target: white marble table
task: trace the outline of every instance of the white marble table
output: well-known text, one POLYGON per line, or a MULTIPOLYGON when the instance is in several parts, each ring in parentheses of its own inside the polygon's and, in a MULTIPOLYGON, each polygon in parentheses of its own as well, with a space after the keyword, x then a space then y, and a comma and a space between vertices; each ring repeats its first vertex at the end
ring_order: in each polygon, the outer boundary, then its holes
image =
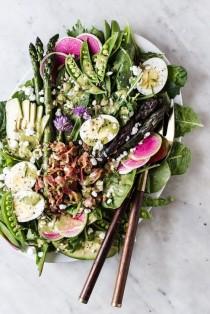
MULTIPOLYGON (((210 18, 210 2, 206 0, 197 1, 181 0, 172 1, 160 0, 117 0, 113 1, 83 0, 72 1, 62 0, 8 0, 1 3, 0 34, 0 74, 0 99, 7 97, 22 75, 29 69, 29 59, 27 53, 28 43, 38 35, 45 40, 57 31, 62 32, 79 18, 89 25, 93 23, 100 27, 103 19, 117 19, 123 24, 130 22, 136 32, 142 34, 158 45, 172 62, 182 64, 189 70, 189 82, 183 93, 185 103, 190 104, 199 112, 205 127, 186 137, 185 142, 192 148, 193 160, 190 171, 183 177, 173 177, 164 194, 176 195, 176 201, 166 208, 161 208, 153 210, 153 220, 142 224, 139 229, 135 250, 129 275, 124 303, 121 313, 194 314, 210 314, 210 212, 209 208, 210 194, 209 138, 210 128, 209 118, 210 104, 209 72, 210 66, 210 38, 209 34, 210 18)), ((79 304, 77 298, 91 264, 87 262, 77 262, 69 264, 47 264, 42 277, 38 278, 33 262, 16 253, 0 241, 0 311, 4 314, 38 314, 77 313, 113 313, 118 310, 110 308, 110 301, 117 267, 118 257, 113 258, 107 261, 88 306, 79 304)))

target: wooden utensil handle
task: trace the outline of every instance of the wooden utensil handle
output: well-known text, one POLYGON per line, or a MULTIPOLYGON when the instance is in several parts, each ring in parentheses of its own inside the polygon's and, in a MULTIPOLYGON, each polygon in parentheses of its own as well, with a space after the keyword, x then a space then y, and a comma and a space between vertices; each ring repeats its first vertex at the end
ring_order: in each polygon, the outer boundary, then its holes
POLYGON ((138 225, 140 208, 141 208, 143 201, 145 188, 147 177, 148 172, 146 170, 140 178, 139 183, 138 190, 135 196, 129 217, 128 226, 125 239, 121 257, 116 281, 112 301, 112 306, 117 307, 121 307, 127 278, 128 273, 131 259, 135 240, 136 233, 138 225))
POLYGON ((87 278, 84 286, 79 297, 80 302, 83 303, 87 303, 94 287, 101 270, 107 256, 112 245, 113 241, 115 235, 123 213, 125 208, 127 207, 130 201, 130 198, 128 198, 121 207, 117 209, 115 213, 111 223, 100 248, 96 258, 92 266, 87 278))

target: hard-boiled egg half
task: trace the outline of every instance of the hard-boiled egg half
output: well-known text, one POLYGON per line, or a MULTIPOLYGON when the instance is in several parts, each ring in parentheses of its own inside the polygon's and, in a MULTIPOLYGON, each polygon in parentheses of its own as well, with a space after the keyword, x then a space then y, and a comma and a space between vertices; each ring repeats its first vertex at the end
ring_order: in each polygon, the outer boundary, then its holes
POLYGON ((156 94, 161 91, 166 83, 168 76, 168 70, 167 65, 163 59, 157 57, 153 57, 145 61, 142 65, 142 75, 140 80, 137 85, 137 88, 140 93, 144 95, 156 94))
POLYGON ((104 115, 102 114, 95 118, 89 119, 83 123, 80 129, 80 136, 81 138, 86 144, 90 146, 94 146, 98 142, 102 143, 103 145, 111 141, 117 134, 119 130, 119 124, 118 120, 114 117, 110 115, 104 115))

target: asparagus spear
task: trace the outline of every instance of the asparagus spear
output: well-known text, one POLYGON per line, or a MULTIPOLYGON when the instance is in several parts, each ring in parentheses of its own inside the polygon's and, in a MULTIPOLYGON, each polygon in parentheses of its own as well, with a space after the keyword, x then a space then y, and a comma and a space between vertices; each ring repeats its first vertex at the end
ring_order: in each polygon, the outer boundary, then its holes
POLYGON ((50 39, 47 45, 47 50, 46 54, 48 54, 52 52, 53 52, 55 45, 59 37, 59 34, 57 34, 52 37, 50 39))
POLYGON ((38 37, 37 36, 35 46, 36 48, 38 60, 39 64, 40 64, 43 58, 44 54, 44 47, 42 42, 40 38, 38 37))
POLYGON ((163 106, 151 114, 145 121, 135 134, 125 133, 124 134, 125 131, 123 127, 115 139, 108 145, 107 145, 101 153, 99 157, 101 158, 100 164, 102 165, 106 162, 107 158, 107 156, 110 158, 114 158, 118 157, 121 153, 130 149, 136 146, 144 137, 144 136, 147 132, 151 132, 154 131, 159 124, 163 119, 165 114, 168 109, 168 105, 163 105, 163 106), (130 138, 126 143, 125 137, 126 135, 126 138, 129 134, 130 138))
MULTIPOLYGON (((44 132, 44 148, 43 165, 43 169, 46 170, 48 166, 49 152, 50 154, 48 145, 52 139, 52 90, 51 81, 52 83, 52 78, 53 62, 52 58, 48 58, 44 68, 44 95, 45 115, 49 116, 48 124, 47 125, 44 132)), ((54 47, 59 35, 54 35, 49 41, 47 47, 47 54, 53 51, 54 47)))
POLYGON ((32 64, 34 73, 34 79, 33 77, 34 83, 35 92, 36 100, 37 104, 40 104, 39 93, 43 86, 43 82, 40 73, 39 64, 39 60, 37 51, 35 47, 32 43, 30 43, 29 48, 29 52, 31 59, 32 64))

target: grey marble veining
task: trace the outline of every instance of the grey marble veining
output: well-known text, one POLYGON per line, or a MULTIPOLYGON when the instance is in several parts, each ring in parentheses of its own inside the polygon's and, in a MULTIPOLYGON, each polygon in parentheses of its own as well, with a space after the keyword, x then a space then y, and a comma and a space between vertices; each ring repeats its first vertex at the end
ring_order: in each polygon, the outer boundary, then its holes
MULTIPOLYGON (((210 2, 206 0, 197 1, 181 0, 143 0, 87 1, 48 0, 42 1, 8 0, 1 3, 0 34, 0 74, 0 99, 6 98, 20 79, 28 70, 30 65, 27 51, 28 43, 38 35, 46 41, 54 32, 62 32, 79 18, 87 24, 101 26, 103 19, 118 19, 122 25, 128 22, 133 26, 134 30, 154 42, 167 56, 174 63, 183 64, 189 71, 189 81, 183 92, 184 102, 191 105, 200 115, 205 127, 186 137, 185 142, 192 148, 193 158, 191 168, 186 175, 172 179, 164 192, 165 195, 176 195, 176 201, 167 207, 153 210, 153 220, 140 224, 125 295, 124 305, 120 313, 189 314, 210 314, 210 295, 210 212, 209 208, 210 194, 210 169, 209 164, 210 144, 210 87, 210 38, 209 34, 210 24, 210 2)), ((77 262, 69 264, 47 264, 42 277, 38 278, 33 261, 22 256, 0 241, 0 312, 4 314, 30 314, 85 313, 115 313, 116 309, 111 309, 110 302, 119 257, 115 257, 107 261, 88 305, 79 304, 77 300, 81 288, 90 267, 90 262, 77 262)))

